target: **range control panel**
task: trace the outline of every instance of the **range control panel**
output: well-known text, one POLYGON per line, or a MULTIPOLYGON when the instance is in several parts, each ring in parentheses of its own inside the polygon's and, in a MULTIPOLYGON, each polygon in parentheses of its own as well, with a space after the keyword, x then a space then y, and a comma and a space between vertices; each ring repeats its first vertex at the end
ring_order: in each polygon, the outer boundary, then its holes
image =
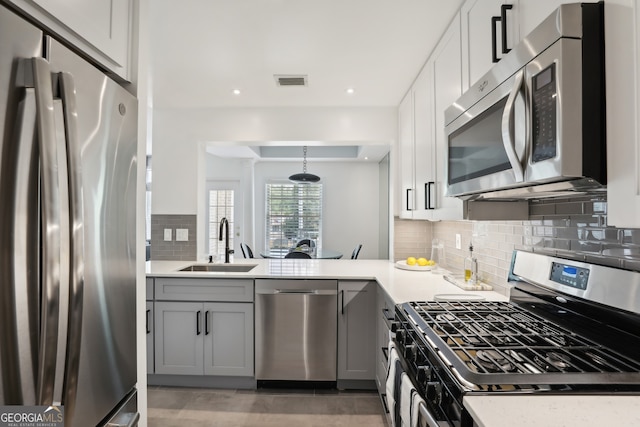
POLYGON ((589 269, 553 262, 551 270, 550 280, 560 284, 565 285, 582 290, 586 291, 589 277, 589 269))

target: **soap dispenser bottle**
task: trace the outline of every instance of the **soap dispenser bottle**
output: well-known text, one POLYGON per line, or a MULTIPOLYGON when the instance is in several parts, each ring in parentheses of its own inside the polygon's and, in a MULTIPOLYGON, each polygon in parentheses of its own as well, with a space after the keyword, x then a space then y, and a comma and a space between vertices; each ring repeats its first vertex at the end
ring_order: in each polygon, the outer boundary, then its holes
POLYGON ((477 278, 477 274, 478 270, 477 265, 477 260, 473 253, 473 246, 470 242, 469 251, 469 255, 464 261, 464 274, 465 282, 471 284, 476 284, 478 279, 477 278))

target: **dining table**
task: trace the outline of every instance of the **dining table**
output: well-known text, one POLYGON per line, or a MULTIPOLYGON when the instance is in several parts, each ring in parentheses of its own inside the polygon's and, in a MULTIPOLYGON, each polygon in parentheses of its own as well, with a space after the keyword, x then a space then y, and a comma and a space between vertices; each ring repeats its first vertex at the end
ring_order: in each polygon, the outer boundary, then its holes
MULTIPOLYGON (((313 259, 339 259, 343 257, 343 253, 336 250, 323 248, 318 248, 314 251, 307 252, 311 257, 313 259)), ((276 259, 281 258, 285 258, 285 255, 292 251, 289 249, 271 249, 267 251, 260 252, 260 256, 264 258, 276 259)))

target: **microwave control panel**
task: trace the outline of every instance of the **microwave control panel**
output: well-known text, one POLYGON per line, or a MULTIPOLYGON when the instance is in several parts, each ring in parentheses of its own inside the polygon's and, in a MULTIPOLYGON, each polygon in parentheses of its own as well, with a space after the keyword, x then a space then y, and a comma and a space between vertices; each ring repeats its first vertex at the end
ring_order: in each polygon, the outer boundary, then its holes
POLYGON ((556 112, 557 108, 556 91, 556 75, 555 64, 551 65, 532 77, 532 162, 537 162, 554 158, 557 153, 557 133, 556 112))

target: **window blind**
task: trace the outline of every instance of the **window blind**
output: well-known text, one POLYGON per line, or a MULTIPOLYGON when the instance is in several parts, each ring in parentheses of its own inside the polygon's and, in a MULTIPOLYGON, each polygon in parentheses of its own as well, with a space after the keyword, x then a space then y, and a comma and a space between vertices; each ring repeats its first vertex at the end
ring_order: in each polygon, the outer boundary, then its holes
POLYGON ((293 248, 299 240, 306 239, 314 240, 317 246, 321 246, 322 202, 322 184, 266 183, 266 250, 293 248))

